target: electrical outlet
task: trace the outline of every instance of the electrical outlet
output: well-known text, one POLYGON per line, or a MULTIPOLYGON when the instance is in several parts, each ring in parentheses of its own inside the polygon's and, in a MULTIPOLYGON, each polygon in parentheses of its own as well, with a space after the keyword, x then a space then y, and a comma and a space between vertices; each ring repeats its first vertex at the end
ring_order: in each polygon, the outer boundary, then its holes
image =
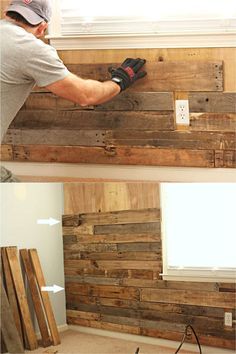
POLYGON ((190 124, 189 117, 189 101, 187 100, 176 100, 176 124, 188 125, 190 124))
POLYGON ((225 312, 224 315, 224 324, 225 326, 229 326, 232 327, 232 313, 230 312, 225 312))

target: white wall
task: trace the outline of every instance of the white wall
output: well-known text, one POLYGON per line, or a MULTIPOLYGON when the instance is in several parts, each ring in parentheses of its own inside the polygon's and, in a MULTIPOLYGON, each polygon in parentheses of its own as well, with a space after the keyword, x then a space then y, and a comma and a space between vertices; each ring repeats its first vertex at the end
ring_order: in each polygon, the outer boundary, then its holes
MULTIPOLYGON (((37 225, 37 219, 45 219, 51 217, 61 221, 61 217, 63 213, 63 190, 61 184, 39 183, 22 183, 14 184, 10 183, 0 184, 0 199, 1 203, 0 218, 0 228, 1 246, 17 246, 18 249, 25 248, 37 248, 47 285, 51 285, 56 284, 64 288, 63 242, 62 241, 62 227, 61 222, 55 226, 41 225, 37 225)), ((62 326, 66 324, 65 302, 65 292, 63 291, 56 294, 49 294, 58 326, 62 326)))

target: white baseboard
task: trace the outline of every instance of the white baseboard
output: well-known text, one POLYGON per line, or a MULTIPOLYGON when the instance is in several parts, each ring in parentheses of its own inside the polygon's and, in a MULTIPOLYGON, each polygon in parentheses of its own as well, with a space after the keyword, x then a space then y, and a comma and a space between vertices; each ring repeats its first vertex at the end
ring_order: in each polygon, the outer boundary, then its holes
MULTIPOLYGON (((138 335, 129 334, 110 331, 88 327, 85 327, 73 325, 68 325, 68 329, 84 333, 102 336, 135 342, 140 343, 156 345, 172 348, 176 350, 179 346, 180 342, 150 337, 138 335)), ((204 354, 235 354, 235 351, 225 349, 206 346, 201 346, 204 354)), ((198 353, 198 349, 196 345, 186 343, 184 345, 184 349, 191 350, 196 350, 196 353, 198 353)))

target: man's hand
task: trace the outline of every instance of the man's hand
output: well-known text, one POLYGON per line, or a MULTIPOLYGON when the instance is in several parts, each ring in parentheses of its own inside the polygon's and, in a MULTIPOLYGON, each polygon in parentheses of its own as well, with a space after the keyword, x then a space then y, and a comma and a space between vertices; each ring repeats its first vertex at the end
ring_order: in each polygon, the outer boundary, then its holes
POLYGON ((110 72, 112 76, 111 80, 119 85, 122 91, 126 89, 137 80, 142 78, 147 75, 146 71, 139 71, 143 66, 146 62, 146 60, 144 59, 136 58, 138 59, 127 58, 121 65, 121 66, 116 69, 112 68, 109 68, 109 72, 110 72))

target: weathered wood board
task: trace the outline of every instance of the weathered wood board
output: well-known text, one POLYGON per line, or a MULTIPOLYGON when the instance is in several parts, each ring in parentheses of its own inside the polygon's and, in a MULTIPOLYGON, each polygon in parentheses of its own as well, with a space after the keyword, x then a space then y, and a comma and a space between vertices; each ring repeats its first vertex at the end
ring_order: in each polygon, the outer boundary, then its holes
POLYGON ((176 281, 162 281, 160 274, 162 270, 162 251, 159 208, 155 209, 129 210, 110 212, 85 213, 68 215, 63 216, 63 233, 66 291, 67 320, 69 324, 100 328, 122 332, 141 334, 180 341, 187 323, 192 324, 201 339, 201 344, 212 345, 234 349, 235 335, 233 328, 224 328, 224 314, 225 310, 232 312, 234 319, 236 314, 235 305, 235 284, 227 283, 176 281), (85 225, 89 226, 87 234, 85 225))

